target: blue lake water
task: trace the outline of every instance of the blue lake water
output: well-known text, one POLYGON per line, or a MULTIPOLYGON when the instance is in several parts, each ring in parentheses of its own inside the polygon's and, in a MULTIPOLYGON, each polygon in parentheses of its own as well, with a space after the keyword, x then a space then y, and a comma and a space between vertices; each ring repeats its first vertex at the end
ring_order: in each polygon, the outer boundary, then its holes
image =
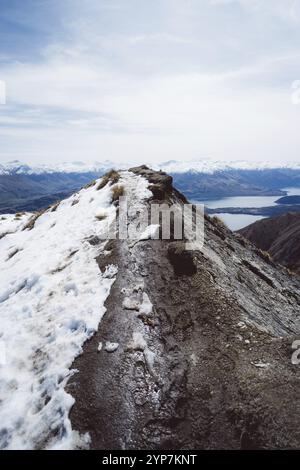
MULTIPOLYGON (((216 200, 210 200, 204 201, 205 206, 212 209, 216 208, 237 207, 257 207, 255 208, 262 207, 275 206, 276 202, 281 196, 239 196, 237 197, 228 197, 216 200)), ((232 230, 238 230, 266 217, 262 216, 258 216, 245 214, 240 214, 218 213, 217 216, 224 221, 227 226, 232 230)), ((300 188, 296 187, 281 188, 282 190, 287 192, 287 195, 300 195, 300 188)), ((196 203, 200 201, 192 201, 196 203)))

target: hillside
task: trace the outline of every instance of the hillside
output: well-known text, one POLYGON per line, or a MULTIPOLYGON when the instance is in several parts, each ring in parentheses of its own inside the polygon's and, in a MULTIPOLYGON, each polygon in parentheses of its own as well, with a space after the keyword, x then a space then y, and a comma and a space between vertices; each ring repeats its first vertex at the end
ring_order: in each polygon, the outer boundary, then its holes
POLYGON ((269 252, 275 262, 280 263, 294 271, 300 273, 300 213, 288 213, 280 216, 268 219, 263 219, 239 231, 243 236, 247 238, 259 248, 269 252))
POLYGON ((296 195, 292 196, 285 196, 281 198, 280 198, 275 202, 278 204, 288 204, 286 205, 295 204, 300 204, 300 197, 299 195, 296 195))
POLYGON ((56 173, 34 174, 19 174, 13 173, 9 174, 0 175, 0 214, 11 213, 22 211, 32 211, 44 208, 55 202, 68 196, 95 178, 99 177, 99 173, 56 173))
POLYGON ((300 334, 300 281, 272 263, 269 258, 238 234, 232 233, 216 219, 205 218, 205 243, 188 252, 184 240, 150 239, 155 227, 151 224, 138 238, 102 240, 108 227, 115 231, 114 218, 118 210, 118 194, 125 194, 129 205, 128 223, 136 226, 139 214, 154 203, 175 204, 179 210, 186 201, 185 197, 172 186, 172 178, 164 173, 140 167, 105 177, 41 213, 5 216, 0 222, 1 281, 0 286, 0 335, 6 346, 7 363, 0 368, 1 399, 0 408, 0 447, 7 449, 23 448, 70 449, 87 447, 93 449, 198 449, 300 448, 300 439, 298 429, 300 406, 299 366, 292 364, 292 343, 300 334))

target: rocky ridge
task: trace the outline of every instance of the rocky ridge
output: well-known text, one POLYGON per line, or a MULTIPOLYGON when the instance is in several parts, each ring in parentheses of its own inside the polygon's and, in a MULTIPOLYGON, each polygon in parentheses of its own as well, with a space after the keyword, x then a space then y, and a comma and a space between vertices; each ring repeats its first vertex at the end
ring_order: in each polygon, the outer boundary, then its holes
MULTIPOLYGON (((107 311, 96 334, 86 344, 83 351, 72 366, 79 371, 69 380, 68 389, 76 401, 71 413, 72 427, 82 433, 89 433, 91 439, 90 446, 95 449, 242 449, 300 448, 300 434, 298 428, 300 412, 300 366, 291 364, 292 342, 300 336, 300 306, 299 280, 277 265, 263 252, 256 248, 241 235, 232 233, 218 219, 205 216, 205 243, 203 249, 186 252, 183 241, 165 240, 143 240, 133 243, 129 240, 112 240, 107 243, 105 255, 98 258, 99 269, 103 272, 110 263, 118 266, 118 275, 105 304, 107 311), (106 349, 107 343, 117 345, 113 352, 106 349)), ((181 205, 187 201, 172 185, 172 178, 162 172, 155 172, 143 166, 131 169, 131 173, 147 179, 153 195, 146 201, 140 201, 134 187, 126 189, 130 204, 137 209, 156 201, 181 205)))

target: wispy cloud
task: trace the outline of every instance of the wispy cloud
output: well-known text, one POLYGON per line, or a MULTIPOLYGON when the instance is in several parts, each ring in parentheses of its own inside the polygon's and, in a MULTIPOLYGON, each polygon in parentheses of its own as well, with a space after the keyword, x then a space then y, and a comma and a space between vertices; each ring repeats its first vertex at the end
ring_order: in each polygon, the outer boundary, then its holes
POLYGON ((121 1, 69 0, 62 2, 47 0, 34 9, 31 0, 17 7, 14 0, 0 15, 0 22, 5 23, 9 37, 14 39, 9 47, 0 46, 0 78, 7 83, 7 106, 0 106, 0 131, 2 159, 15 158, 46 161, 101 158, 155 160, 174 158, 196 158, 207 154, 217 159, 264 158, 285 159, 288 151, 290 159, 297 159, 300 140, 297 129, 300 116, 300 109, 290 103, 290 83, 300 77, 298 48, 300 33, 298 25, 299 1, 261 0, 155 0, 151 2, 136 0, 121 1), (25 29, 26 52, 21 44, 25 29), (27 9, 33 7, 33 14, 27 9))

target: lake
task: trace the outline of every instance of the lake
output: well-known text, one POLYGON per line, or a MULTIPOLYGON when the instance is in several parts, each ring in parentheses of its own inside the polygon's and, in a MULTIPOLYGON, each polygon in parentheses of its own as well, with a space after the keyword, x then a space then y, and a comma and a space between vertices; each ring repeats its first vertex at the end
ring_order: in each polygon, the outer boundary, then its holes
MULTIPOLYGON (((237 197, 228 197, 216 200, 208 200, 204 202, 205 206, 211 209, 217 208, 236 207, 242 208, 245 207, 267 207, 276 205, 276 202, 281 196, 239 196, 237 197)), ((224 221, 224 222, 232 231, 238 230, 266 217, 246 214, 240 214, 218 213, 217 216, 224 221)), ((300 195, 300 188, 294 187, 281 188, 282 190, 287 192, 287 195, 300 195)), ((200 201, 192 201, 196 204, 200 201)), ((212 216, 215 214, 209 214, 212 216)))

